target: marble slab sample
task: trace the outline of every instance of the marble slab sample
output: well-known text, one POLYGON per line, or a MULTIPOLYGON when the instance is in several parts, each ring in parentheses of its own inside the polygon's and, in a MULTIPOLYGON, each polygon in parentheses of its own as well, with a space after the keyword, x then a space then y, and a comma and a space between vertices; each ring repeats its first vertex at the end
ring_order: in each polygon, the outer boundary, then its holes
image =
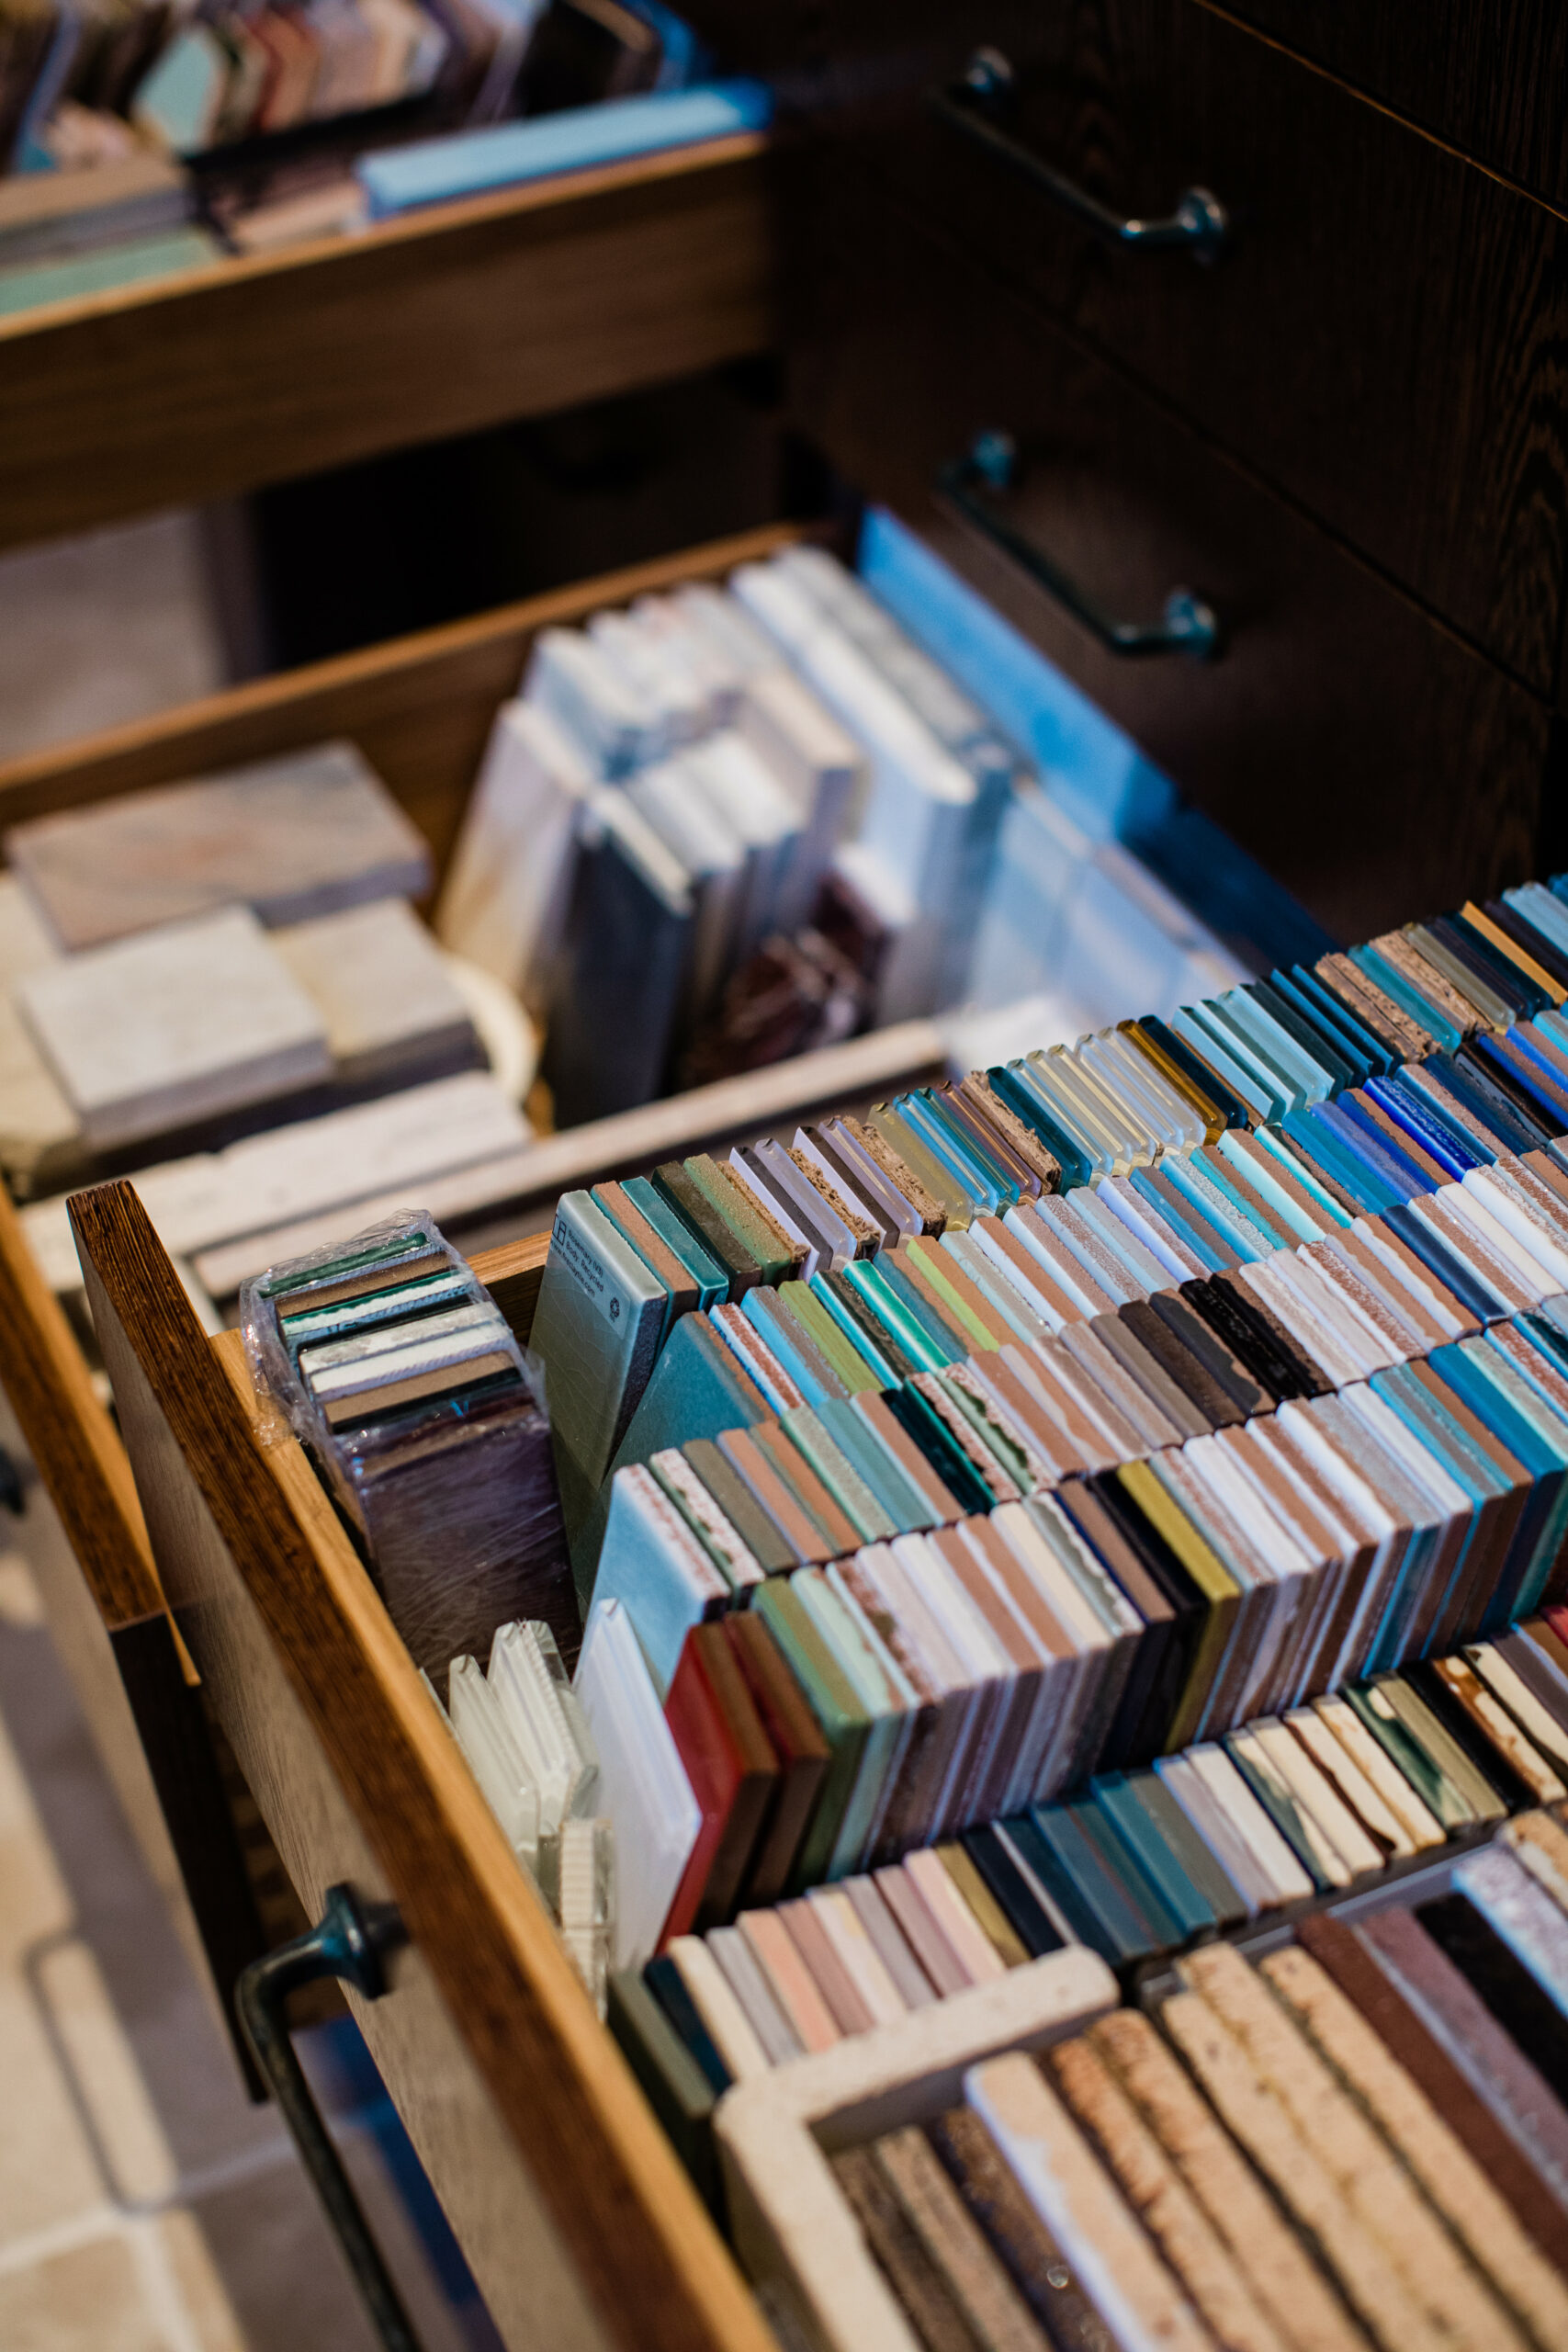
POLYGON ((251 910, 235 907, 192 922, 176 924, 67 958, 26 976, 17 986, 17 1007, 92 1148, 107 1149, 332 1076, 333 1063, 321 1014, 273 948, 251 910))
POLYGON ((391 1074, 412 1055, 455 1067, 478 1061, 481 1051, 469 1011, 431 934, 406 899, 389 897, 276 930, 270 943, 320 1011, 338 1078, 352 1082, 391 1074))
POLYGON ((128 794, 107 803, 41 818, 7 830, 5 853, 63 946, 74 952, 153 927, 236 905, 248 905, 268 927, 298 922, 376 898, 423 896, 434 878, 429 847, 356 748, 348 742, 332 742, 212 777, 128 794))
MULTIPOLYGON (((532 1130, 488 1073, 463 1074, 243 1140, 220 1152, 166 1162, 139 1172, 132 1180, 165 1248, 177 1256, 218 1256, 225 1246, 254 1237, 230 1264, 213 1270, 220 1295, 231 1295, 243 1278, 333 1238, 312 1227, 299 1250, 283 1247, 305 1220, 330 1218, 337 1233, 367 1224, 415 1193, 428 1205, 444 1176, 472 1168, 498 1189, 476 1198, 504 1198, 508 1181, 515 1185, 532 1130)), ((22 1212, 28 1241, 51 1289, 70 1292, 81 1282, 66 1202, 51 1198, 22 1212)))

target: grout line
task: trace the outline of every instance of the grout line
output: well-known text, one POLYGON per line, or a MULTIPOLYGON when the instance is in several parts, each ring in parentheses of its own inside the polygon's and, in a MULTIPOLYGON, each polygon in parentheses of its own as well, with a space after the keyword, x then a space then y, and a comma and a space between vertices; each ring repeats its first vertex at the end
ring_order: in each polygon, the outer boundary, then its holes
MULTIPOLYGON (((243 2183, 296 2159, 295 2144, 281 2122, 275 2136, 257 2147, 242 2150, 189 2172, 179 2172, 167 2190, 148 2199, 129 2193, 119 2179, 89 2096, 54 2014, 40 1971, 51 1953, 85 1940, 74 1924, 40 1937, 22 1951, 21 1968, 34 2006, 107 2196, 108 2211, 132 2222, 149 2220, 243 2183)), ((334 2138, 362 2136, 370 2127, 353 2118, 334 2120, 334 2138)), ((10 2248, 0 2249, 8 2264, 10 2248)))

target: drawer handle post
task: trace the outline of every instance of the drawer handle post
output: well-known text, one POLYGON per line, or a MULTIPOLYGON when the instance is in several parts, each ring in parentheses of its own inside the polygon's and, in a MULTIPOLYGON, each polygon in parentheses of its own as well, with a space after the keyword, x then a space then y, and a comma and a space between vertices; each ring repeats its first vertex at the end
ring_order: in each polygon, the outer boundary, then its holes
POLYGON ((1179 652, 1198 660, 1215 660, 1224 650, 1224 627, 1212 606, 1186 587, 1174 587, 1166 598, 1161 621, 1147 625, 1116 619, 1053 561, 1044 551, 1010 525, 978 494, 982 489, 1006 489, 1014 476, 1017 448, 1010 435, 993 430, 979 434, 964 455, 941 468, 936 489, 977 529, 1086 627, 1108 651, 1126 659, 1179 652))
POLYGON ((301 2155, 385 2352, 420 2352, 420 2345, 293 2050, 285 2005, 289 1993, 329 1975, 345 1981, 369 2001, 385 1993, 384 1959, 407 1938, 400 1916, 392 1905, 362 1905, 345 1884, 328 1889, 321 1921, 313 1928, 246 1966, 237 1981, 236 2002, 246 2038, 301 2155))
POLYGON ((998 119, 1014 94, 1016 80, 1010 62, 993 47, 976 50, 960 79, 931 93, 930 106, 943 121, 1024 177, 1070 214, 1110 241, 1135 251, 1183 249, 1205 263, 1213 261, 1230 237, 1232 223, 1224 204, 1201 187, 1186 189, 1168 216, 1156 219, 1125 218, 1114 212, 1008 132, 998 119))

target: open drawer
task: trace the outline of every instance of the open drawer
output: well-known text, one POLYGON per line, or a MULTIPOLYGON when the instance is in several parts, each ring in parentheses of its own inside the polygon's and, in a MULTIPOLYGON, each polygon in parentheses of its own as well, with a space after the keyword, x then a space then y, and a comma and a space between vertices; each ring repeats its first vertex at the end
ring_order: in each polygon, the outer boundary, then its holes
MULTIPOLYGON (((123 1443, 70 1321, 39 1273, 15 1208, 0 1190, 0 1445, 23 1447, 36 1467, 18 1538, 40 1583, 51 1626, 128 1818, 231 2032, 233 1980, 245 1962, 298 1924, 267 1903, 276 1859, 235 1827, 222 1726, 214 1723, 206 1672, 175 1637, 123 1443)), ((718 577, 798 535, 781 526, 718 542, 311 668, 280 675, 0 768, 0 826, 344 736, 356 743, 424 834, 444 868, 498 707, 516 690, 534 632, 686 581, 718 577)), ((919 1021, 539 1140, 526 1154, 526 1191, 488 1213, 490 1232, 546 1234, 560 1191, 695 1150, 863 1090, 878 1092, 942 1058, 935 1025, 919 1021)))
MULTIPOLYGON (((171 1612, 302 1901, 314 1917, 333 1883, 399 1906, 410 1941, 391 1958, 388 1995, 354 2010, 508 2346, 761 2348, 771 2340, 755 2303, 577 1977, 299 1445, 258 1443, 248 1372, 238 1334, 208 1340, 130 1187, 119 1183, 80 1196, 76 1212, 91 1303, 171 1612)), ((529 1328, 546 1238, 475 1261, 520 1334, 529 1328)))
POLYGON ((202 503, 373 455, 663 381, 769 348, 773 339, 773 279, 765 139, 750 132, 425 211, 269 255, 221 261, 187 276, 56 304, 0 321, 0 548, 176 505, 202 503))

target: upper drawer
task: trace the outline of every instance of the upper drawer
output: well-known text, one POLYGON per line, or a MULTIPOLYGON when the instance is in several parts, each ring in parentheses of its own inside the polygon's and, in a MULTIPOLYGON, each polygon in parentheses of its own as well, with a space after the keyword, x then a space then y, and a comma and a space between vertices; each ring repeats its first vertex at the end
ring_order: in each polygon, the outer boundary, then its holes
POLYGON ((1017 102, 1001 121, 1011 139, 1121 216, 1167 216, 1187 188, 1213 190, 1235 223, 1229 249, 1210 267, 1178 251, 1132 251, 1096 236, 1028 178, 913 102, 874 149, 889 185, 998 277, 1021 288, 1403 584, 1540 693, 1551 691, 1562 636, 1568 440, 1556 356, 1568 319, 1568 228, 1554 215, 1194 0, 1097 0, 1090 7, 1023 9, 1002 0, 951 35, 954 75, 978 40, 994 43, 1017 69, 1017 102))
POLYGON ((1204 808, 1341 938, 1363 938, 1417 911, 1533 870, 1550 713, 1534 698, 1040 311, 999 294, 967 255, 943 245, 861 184, 846 163, 818 190, 823 220, 854 222, 854 236, 824 237, 818 268, 803 277, 794 340, 795 409, 849 478, 897 508, 1079 684, 1204 808), (1021 447, 1021 481, 998 508, 1101 605, 1131 620, 1151 622, 1179 583, 1208 599, 1228 628, 1229 650, 1216 662, 1117 657, 933 494, 937 472, 986 427, 1010 432, 1021 447))
POLYGON ((1568 205, 1568 13, 1542 0, 1379 0, 1379 5, 1345 7, 1331 0, 1239 0, 1234 14, 1492 168, 1559 206, 1568 205))
MULTIPOLYGON (((1334 0, 1234 0, 1221 14, 1246 26, 1551 204, 1568 206, 1568 15, 1546 0, 1369 0, 1351 7, 1334 0)), ((1069 56, 1105 9, 1049 6, 1021 10, 1003 4, 981 13, 958 0, 839 0, 830 12, 801 0, 689 0, 686 13, 734 65, 784 74, 785 95, 863 99, 903 84, 960 44, 1043 38, 1069 56)))
POLYGON ((176 504, 203 503, 383 452, 661 381, 768 348, 773 336, 773 247, 762 138, 750 133, 430 210, 272 255, 224 261, 187 277, 54 305, 0 321, 0 548, 176 504))

